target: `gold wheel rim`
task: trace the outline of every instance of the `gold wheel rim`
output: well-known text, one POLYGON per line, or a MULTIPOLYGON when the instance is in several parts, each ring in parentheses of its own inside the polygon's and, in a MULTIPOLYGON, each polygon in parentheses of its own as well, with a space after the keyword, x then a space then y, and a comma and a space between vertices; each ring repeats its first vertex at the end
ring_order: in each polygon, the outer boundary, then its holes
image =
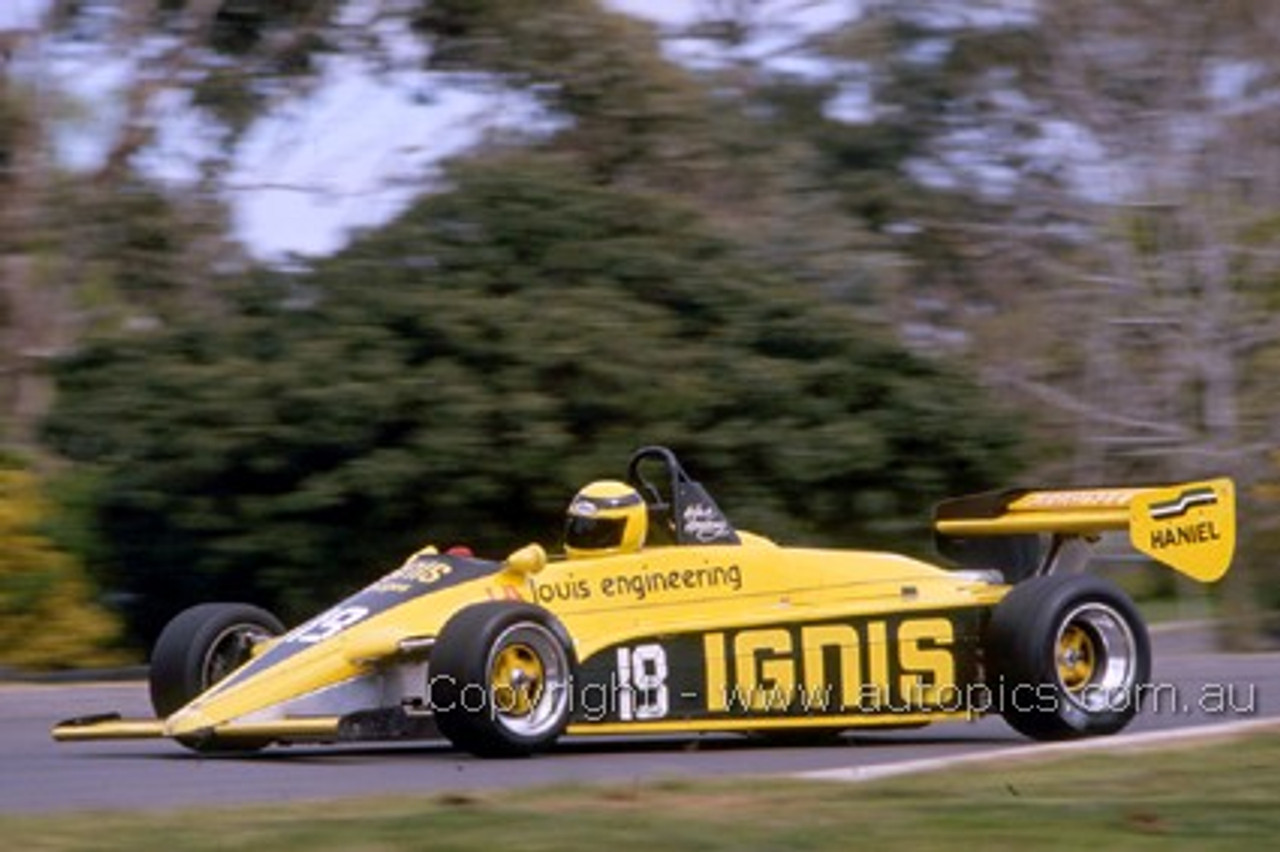
POLYGON ((1093 639, 1085 629, 1078 625, 1070 625, 1063 630, 1059 639, 1057 659, 1059 677, 1064 687, 1069 691, 1076 692, 1083 688, 1093 679, 1097 663, 1097 655, 1093 639))
POLYGON ((490 683, 495 708, 505 714, 516 716, 529 716, 538 704, 545 680, 544 666, 537 652, 527 644, 517 643, 502 649, 495 657, 492 665, 490 683))

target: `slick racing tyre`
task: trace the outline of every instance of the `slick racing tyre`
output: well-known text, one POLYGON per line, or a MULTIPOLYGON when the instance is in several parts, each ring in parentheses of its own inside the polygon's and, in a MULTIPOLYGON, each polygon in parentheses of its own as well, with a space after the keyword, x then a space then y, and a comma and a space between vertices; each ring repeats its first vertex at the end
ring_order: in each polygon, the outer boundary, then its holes
POLYGON ((474 605, 455 614, 445 625, 433 646, 429 667, 428 700, 439 731, 457 747, 482 757, 524 756, 550 747, 565 730, 572 710, 571 693, 574 666, 567 633, 551 614, 536 606, 511 602, 494 602, 474 605))
POLYGON ((1091 575, 1031 577, 1013 588, 994 610, 985 641, 986 680, 1001 716, 1018 731, 1035 739, 1053 740, 1114 733, 1124 728, 1137 712, 1151 672, 1150 644, 1146 628, 1130 599, 1112 583, 1091 575))
POLYGON ((273 614, 252 605, 227 603, 210 603, 195 606, 180 613, 166 625, 154 646, 150 663, 150 698, 157 717, 166 718, 250 659, 254 645, 263 639, 282 635, 285 627, 273 614))

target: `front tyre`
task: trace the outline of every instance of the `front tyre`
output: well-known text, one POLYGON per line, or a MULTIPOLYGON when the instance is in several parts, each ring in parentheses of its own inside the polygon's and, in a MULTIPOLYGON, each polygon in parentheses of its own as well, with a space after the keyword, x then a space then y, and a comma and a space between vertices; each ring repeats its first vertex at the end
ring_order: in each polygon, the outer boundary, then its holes
POLYGON ((194 606, 180 613, 166 625, 154 646, 150 663, 149 684, 152 704, 158 718, 165 718, 178 710, 251 658, 254 645, 265 639, 283 634, 285 627, 273 614, 252 605, 229 603, 211 603, 194 606))
POLYGON ((1006 721, 1019 732, 1039 740, 1056 740, 1116 733, 1129 724, 1138 711, 1151 671, 1150 643, 1146 627, 1129 598, 1110 582, 1091 575, 1034 577, 1014 587, 995 608, 985 639, 987 682, 1006 721))
POLYGON ((457 747, 482 757, 524 756, 550 747, 565 730, 570 717, 573 665, 567 633, 551 614, 539 607, 511 602, 493 602, 471 606, 452 616, 440 633, 431 654, 428 693, 438 730, 457 747))

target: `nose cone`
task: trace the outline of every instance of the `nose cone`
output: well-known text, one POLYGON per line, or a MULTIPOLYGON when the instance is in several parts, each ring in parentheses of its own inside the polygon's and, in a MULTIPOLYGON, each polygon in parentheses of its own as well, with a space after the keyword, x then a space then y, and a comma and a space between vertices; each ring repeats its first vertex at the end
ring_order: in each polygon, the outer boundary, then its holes
POLYGON ((179 737, 192 735, 213 728, 213 721, 201 711, 192 709, 185 709, 171 716, 165 722, 165 734, 169 737, 179 737))

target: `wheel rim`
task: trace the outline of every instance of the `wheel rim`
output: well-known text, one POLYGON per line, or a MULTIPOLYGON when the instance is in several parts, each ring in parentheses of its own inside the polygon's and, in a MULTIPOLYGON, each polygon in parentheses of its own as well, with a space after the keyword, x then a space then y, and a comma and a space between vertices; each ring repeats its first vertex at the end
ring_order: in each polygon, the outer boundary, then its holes
POLYGON ((206 689, 223 679, 246 662, 252 655, 252 649, 257 642, 270 635, 260 626, 248 624, 234 624, 221 631, 210 644, 201 665, 202 689, 206 689))
POLYGON ((532 712, 541 697, 545 681, 545 671, 535 651, 525 643, 508 646, 497 655, 491 677, 491 686, 495 699, 495 706, 508 709, 512 715, 524 716, 532 712))
POLYGON ((1097 660, 1096 649, 1088 631, 1078 624, 1069 624, 1063 630, 1058 642, 1058 651, 1057 658, 1059 677, 1065 687, 1072 692, 1077 692, 1090 682, 1095 672, 1097 660))
POLYGON ((1055 641, 1055 660, 1058 680, 1068 698, 1091 712, 1123 707, 1128 701, 1137 676, 1137 643, 1128 622, 1114 609, 1102 603, 1088 603, 1074 609, 1063 621, 1055 641))
POLYGON ((522 623, 510 627, 500 635, 493 645, 487 663, 490 696, 495 721, 512 733, 526 737, 535 737, 554 730, 561 721, 568 698, 568 660, 560 641, 546 628, 538 624, 522 623))

